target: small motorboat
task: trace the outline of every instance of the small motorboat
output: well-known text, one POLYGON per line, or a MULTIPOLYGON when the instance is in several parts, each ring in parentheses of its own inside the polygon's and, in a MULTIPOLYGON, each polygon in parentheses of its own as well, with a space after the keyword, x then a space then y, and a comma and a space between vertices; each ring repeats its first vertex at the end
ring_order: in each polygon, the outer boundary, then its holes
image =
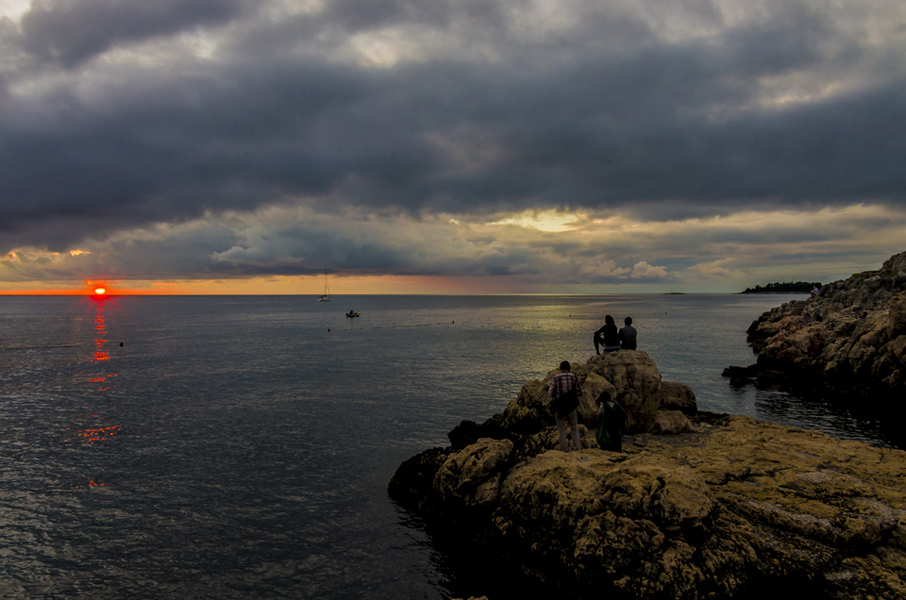
POLYGON ((348 318, 352 318, 359 317, 361 313, 359 312, 350 310, 349 312, 344 315, 348 318))

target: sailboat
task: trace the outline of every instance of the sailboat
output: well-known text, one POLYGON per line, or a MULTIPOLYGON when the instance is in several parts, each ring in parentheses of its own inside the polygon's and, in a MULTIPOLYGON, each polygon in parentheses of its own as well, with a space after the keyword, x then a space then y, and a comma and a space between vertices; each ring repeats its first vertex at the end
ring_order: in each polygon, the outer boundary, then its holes
POLYGON ((330 297, 329 284, 326 270, 325 268, 324 275, 324 294, 318 296, 317 301, 320 302, 326 301, 330 301, 330 297))

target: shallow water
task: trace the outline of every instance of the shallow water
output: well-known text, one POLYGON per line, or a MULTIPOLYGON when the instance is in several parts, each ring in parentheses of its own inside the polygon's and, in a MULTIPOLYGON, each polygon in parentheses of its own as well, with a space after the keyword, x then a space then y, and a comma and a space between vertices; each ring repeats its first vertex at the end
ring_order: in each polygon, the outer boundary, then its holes
POLYGON ((525 380, 542 377, 562 360, 583 361, 592 354, 591 335, 609 312, 618 319, 631 314, 639 331, 639 348, 651 354, 666 379, 686 383, 696 391, 700 409, 750 415, 881 445, 892 444, 881 423, 854 417, 847 408, 749 388, 735 390, 719 375, 724 367, 754 362, 743 332, 760 313, 792 298, 788 296, 687 295, 623 295, 619 296, 341 297, 319 304, 310 297, 121 297, 99 302, 81 298, 0 297, 0 473, 0 597, 189 598, 437 598, 483 593, 444 549, 436 548, 417 520, 395 507, 386 496, 386 485, 399 463, 424 449, 447 443, 446 432, 464 419, 480 421, 503 409, 525 380), (363 313, 357 320, 343 317, 350 308, 363 313))

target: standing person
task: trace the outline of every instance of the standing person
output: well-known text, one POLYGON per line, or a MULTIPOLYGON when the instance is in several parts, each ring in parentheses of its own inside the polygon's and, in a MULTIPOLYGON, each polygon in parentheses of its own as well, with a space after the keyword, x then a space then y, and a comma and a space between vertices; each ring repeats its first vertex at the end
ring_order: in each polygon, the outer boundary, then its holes
POLYGON ((567 443, 565 422, 568 418, 572 436, 572 446, 575 451, 581 448, 579 438, 577 411, 579 403, 578 396, 582 395, 582 389, 577 376, 571 373, 571 367, 569 361, 563 361, 560 365, 561 372, 552 379, 549 389, 549 395, 552 399, 552 404, 558 428, 561 451, 567 452, 569 448, 567 443))
POLYGON ((598 407, 599 424, 596 433, 596 439, 602 449, 615 452, 622 452, 621 440, 623 427, 627 417, 626 413, 622 406, 611 397, 609 391, 603 390, 596 400, 598 407))
POLYGON ((624 321, 624 327, 619 330, 618 335, 621 348, 635 350, 637 349, 637 331, 632 325, 632 318, 627 316, 624 321))
POLYGON ((603 346, 604 352, 610 352, 620 350, 620 342, 616 325, 612 315, 605 315, 605 325, 594 333, 594 342, 596 354, 600 355, 599 346, 603 346))

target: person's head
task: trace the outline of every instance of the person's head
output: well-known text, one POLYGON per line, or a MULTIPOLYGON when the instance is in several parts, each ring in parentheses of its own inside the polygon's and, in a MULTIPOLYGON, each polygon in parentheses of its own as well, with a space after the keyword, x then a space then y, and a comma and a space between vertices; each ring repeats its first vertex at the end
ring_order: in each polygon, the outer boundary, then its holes
POLYGON ((613 399, 612 398, 609 391, 603 390, 599 395, 596 400, 597 404, 601 404, 609 402, 613 399))
POLYGON ((628 326, 632 324, 632 318, 628 316, 624 319, 625 326, 626 325, 628 326))
POLYGON ((615 325, 615 323, 614 318, 610 315, 606 315, 605 318, 605 324, 610 325, 615 325))
POLYGON ((571 366, 569 362, 570 361, 562 361, 560 364, 560 370, 563 371, 570 371, 571 366))

